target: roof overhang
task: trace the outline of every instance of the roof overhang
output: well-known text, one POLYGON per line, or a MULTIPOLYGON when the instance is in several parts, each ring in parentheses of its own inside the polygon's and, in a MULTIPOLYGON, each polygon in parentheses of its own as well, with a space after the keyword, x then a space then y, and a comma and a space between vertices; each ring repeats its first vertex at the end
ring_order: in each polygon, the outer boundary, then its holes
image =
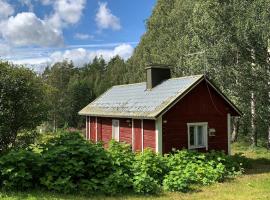
POLYGON ((238 115, 238 116, 242 116, 242 113, 233 102, 229 100, 230 99, 218 89, 215 84, 211 81, 204 75, 200 78, 193 84, 183 93, 177 97, 165 108, 154 117, 157 118, 162 115, 166 113, 169 110, 178 102, 183 98, 192 90, 204 80, 222 97, 235 111, 238 115))
POLYGON ((183 98, 200 83, 205 80, 207 84, 209 84, 228 104, 238 115, 232 115, 235 116, 242 116, 242 112, 237 107, 234 103, 227 98, 225 94, 223 94, 213 82, 208 79, 205 75, 201 75, 198 79, 183 92, 181 93, 177 96, 162 106, 157 109, 156 112, 147 113, 145 112, 118 112, 118 113, 107 111, 109 112, 95 112, 91 113, 91 110, 84 113, 84 109, 79 112, 79 115, 88 116, 104 117, 117 118, 127 118, 142 119, 146 119, 155 120, 160 116, 164 114, 169 110, 178 102, 183 98))

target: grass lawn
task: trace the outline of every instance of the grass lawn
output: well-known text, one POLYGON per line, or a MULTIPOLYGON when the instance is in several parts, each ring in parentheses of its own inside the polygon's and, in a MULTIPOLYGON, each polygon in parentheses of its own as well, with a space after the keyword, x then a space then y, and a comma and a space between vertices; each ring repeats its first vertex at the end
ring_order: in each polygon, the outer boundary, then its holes
POLYGON ((95 196, 95 197, 92 196, 86 197, 78 195, 74 196, 70 195, 65 195, 52 193, 39 191, 31 192, 0 192, 0 199, 9 200, 17 200, 21 199, 34 200, 38 199, 45 200, 51 199, 56 200, 62 200, 67 199, 71 200, 75 199, 82 200, 99 200, 103 199, 110 200, 125 200, 123 199, 131 200, 144 199, 155 200, 153 199, 162 200, 230 200, 251 200, 255 199, 262 200, 270 200, 270 152, 265 149, 251 149, 235 143, 234 148, 234 152, 243 152, 245 156, 252 160, 252 169, 247 170, 245 174, 233 180, 230 180, 223 183, 219 183, 204 187, 198 188, 194 192, 186 193, 165 193, 158 196, 144 196, 126 195, 114 197, 95 196))

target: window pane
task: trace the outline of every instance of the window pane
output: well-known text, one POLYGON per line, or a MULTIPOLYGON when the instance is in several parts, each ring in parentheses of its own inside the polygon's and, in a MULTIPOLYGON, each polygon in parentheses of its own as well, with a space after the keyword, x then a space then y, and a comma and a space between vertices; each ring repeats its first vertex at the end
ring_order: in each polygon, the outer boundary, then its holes
POLYGON ((112 120, 112 139, 113 139, 117 141, 119 141, 119 121, 117 120, 112 120))
POLYGON ((194 146, 195 144, 195 130, 194 126, 190 126, 189 128, 190 138, 190 146, 194 146))
POLYGON ((198 144, 196 145, 200 146, 204 146, 204 137, 203 130, 203 126, 197 126, 197 140, 198 144))

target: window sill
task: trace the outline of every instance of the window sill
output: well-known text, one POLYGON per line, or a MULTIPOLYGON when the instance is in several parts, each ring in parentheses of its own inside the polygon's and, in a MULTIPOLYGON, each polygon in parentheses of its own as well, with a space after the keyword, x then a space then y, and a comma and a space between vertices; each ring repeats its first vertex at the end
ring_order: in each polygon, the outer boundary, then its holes
POLYGON ((195 147, 189 147, 190 150, 195 149, 207 148, 205 147, 207 146, 197 146, 195 147))

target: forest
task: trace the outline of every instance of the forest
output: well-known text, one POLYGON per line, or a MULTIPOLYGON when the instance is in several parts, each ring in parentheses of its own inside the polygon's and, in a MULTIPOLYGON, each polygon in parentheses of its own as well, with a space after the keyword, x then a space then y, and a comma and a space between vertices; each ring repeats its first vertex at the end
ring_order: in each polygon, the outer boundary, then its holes
POLYGON ((233 119, 233 130, 232 141, 241 140, 247 140, 251 146, 261 145, 270 147, 270 39, 270 13, 269 0, 243 1, 198 0, 194 1, 184 0, 158 0, 151 16, 146 22, 146 31, 130 59, 124 60, 117 56, 107 62, 101 57, 97 57, 82 66, 75 66, 72 61, 66 60, 47 67, 40 75, 24 66, 19 66, 3 61, 0 66, 0 152, 12 147, 21 145, 20 139, 31 139, 36 133, 37 126, 46 131, 55 131, 60 128, 73 128, 80 129, 84 128, 85 118, 78 115, 77 112, 113 85, 140 82, 145 81, 145 67, 150 64, 165 64, 171 67, 173 77, 200 74, 205 74, 239 107, 243 114, 240 118, 233 119))

